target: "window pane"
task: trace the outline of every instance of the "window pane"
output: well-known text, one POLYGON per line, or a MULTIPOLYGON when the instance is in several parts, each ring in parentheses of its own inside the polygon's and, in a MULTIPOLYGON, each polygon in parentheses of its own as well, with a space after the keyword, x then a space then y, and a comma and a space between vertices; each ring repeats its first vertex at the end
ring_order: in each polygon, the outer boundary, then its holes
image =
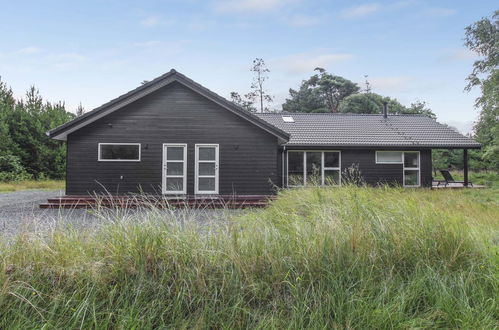
POLYGON ((215 175, 215 163, 199 163, 199 175, 215 175))
POLYGON ((183 166, 184 166, 183 162, 168 162, 167 165, 167 175, 183 175, 183 166))
POLYGON ((419 170, 405 170, 404 173, 405 178, 404 181, 404 185, 409 186, 419 186, 419 170))
POLYGON ((199 147, 199 160, 210 160, 215 161, 215 148, 213 147, 199 147))
POLYGON ((139 155, 140 145, 109 145, 100 145, 100 154, 101 152, 100 158, 103 160, 139 160, 139 155))
POLYGON ((339 152, 324 152, 324 167, 333 167, 331 168, 339 167, 339 152))
POLYGON ((215 178, 199 178, 199 191, 214 191, 215 189, 215 178))
POLYGON ((166 190, 169 191, 183 191, 183 178, 167 178, 166 181, 166 190))
POLYGON ((378 151, 377 154, 377 162, 380 163, 402 163, 402 152, 392 151, 378 151))
POLYGON ((288 152, 288 184, 291 186, 299 186, 304 184, 304 167, 303 162, 304 152, 288 152))
POLYGON ((182 147, 167 147, 167 160, 183 160, 184 158, 184 148, 182 147))
POLYGON ((404 155, 404 167, 407 168, 418 168, 419 166, 419 161, 418 159, 419 153, 415 152, 405 152, 404 155))
POLYGON ((322 163, 322 152, 306 152, 307 171, 307 175, 306 180, 307 180, 307 184, 312 185, 321 185, 322 183, 321 163, 322 163))
POLYGON ((340 181, 340 171, 338 170, 325 170, 324 173, 324 184, 327 185, 339 185, 340 181))

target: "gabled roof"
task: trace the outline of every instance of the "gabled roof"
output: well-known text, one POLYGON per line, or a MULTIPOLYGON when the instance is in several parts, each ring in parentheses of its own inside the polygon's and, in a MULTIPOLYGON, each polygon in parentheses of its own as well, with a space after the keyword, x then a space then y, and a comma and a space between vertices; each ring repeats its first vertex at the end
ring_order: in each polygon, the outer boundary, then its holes
POLYGON ((174 82, 178 82, 221 106, 266 131, 278 137, 281 143, 286 142, 289 138, 289 134, 261 119, 257 116, 220 96, 173 69, 171 71, 131 91, 116 98, 93 110, 88 112, 77 118, 47 132, 48 136, 55 139, 66 140, 67 135, 135 101, 157 90, 174 82))
POLYGON ((263 113, 257 115, 261 118, 291 135, 286 145, 291 146, 339 146, 362 147, 416 147, 439 148, 481 148, 479 143, 428 117, 421 115, 389 115, 386 119, 380 114, 369 115, 365 114, 302 113, 263 113), (284 122, 282 115, 293 117, 294 122, 284 122))

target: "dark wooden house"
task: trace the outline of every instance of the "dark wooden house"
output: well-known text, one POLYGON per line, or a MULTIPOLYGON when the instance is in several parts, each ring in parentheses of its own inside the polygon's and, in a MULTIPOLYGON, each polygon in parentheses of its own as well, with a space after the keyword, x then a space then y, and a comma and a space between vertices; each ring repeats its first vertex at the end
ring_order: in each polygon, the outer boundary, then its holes
POLYGON ((427 117, 415 115, 372 115, 283 113, 253 114, 230 102, 174 70, 167 73, 47 133, 52 138, 67 141, 67 170, 66 195, 82 195, 105 192, 116 195, 139 193, 171 195, 271 195, 280 187, 300 186, 312 184, 341 184, 345 169, 355 167, 365 181, 372 185, 388 183, 411 187, 430 187, 432 180, 431 149, 438 148, 479 148, 480 144, 427 117))

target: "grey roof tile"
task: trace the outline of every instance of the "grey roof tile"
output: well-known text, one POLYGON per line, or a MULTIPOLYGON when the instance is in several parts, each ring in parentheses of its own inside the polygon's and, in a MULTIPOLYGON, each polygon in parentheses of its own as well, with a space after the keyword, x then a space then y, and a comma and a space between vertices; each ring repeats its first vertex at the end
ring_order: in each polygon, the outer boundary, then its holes
POLYGON ((359 114, 306 113, 263 113, 257 115, 266 121, 291 135, 287 145, 292 146, 353 146, 360 147, 364 146, 377 147, 417 147, 440 148, 480 148, 479 143, 428 117, 420 115, 389 115, 386 119, 380 114, 369 115, 359 114), (291 115, 294 119, 295 123, 287 123, 282 120, 282 115, 291 115))

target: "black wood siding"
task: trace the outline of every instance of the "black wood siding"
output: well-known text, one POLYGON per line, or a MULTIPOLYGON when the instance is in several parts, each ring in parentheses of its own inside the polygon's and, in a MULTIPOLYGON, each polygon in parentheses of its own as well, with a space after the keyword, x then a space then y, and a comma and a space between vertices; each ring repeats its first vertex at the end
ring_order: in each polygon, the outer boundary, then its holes
MULTIPOLYGON (((376 164, 375 157, 376 151, 380 151, 384 149, 350 149, 348 150, 342 150, 342 169, 346 168, 354 164, 358 164, 360 171, 361 171, 365 181, 370 185, 376 185, 384 183, 391 184, 403 185, 403 164, 376 164)), ((420 151, 420 156, 421 186, 426 187, 431 187, 431 152, 429 149, 421 150, 408 150, 404 149, 403 151, 420 151)))
MULTIPOLYGON (((403 164, 376 164, 375 157, 375 152, 388 149, 351 149, 329 148, 331 150, 337 150, 341 151, 341 166, 342 170, 355 164, 357 164, 366 183, 373 186, 381 184, 390 184, 403 185, 403 164)), ((398 149, 402 151, 420 151, 421 187, 431 187, 432 179, 432 162, 430 149, 398 149)), ((309 148, 309 150, 328 150, 329 149, 319 147, 309 148)), ((303 148, 295 148, 293 149, 307 150, 303 148)))
POLYGON ((84 127, 68 136, 67 188, 66 193, 70 195, 86 194, 107 191, 113 194, 124 194, 132 192, 161 193, 163 143, 187 143, 187 194, 194 194, 194 157, 195 144, 202 143, 219 144, 219 194, 270 194, 274 192, 273 185, 279 185, 278 166, 279 151, 277 138, 180 84, 174 83, 84 127), (98 143, 141 143, 141 162, 98 162, 98 143))

